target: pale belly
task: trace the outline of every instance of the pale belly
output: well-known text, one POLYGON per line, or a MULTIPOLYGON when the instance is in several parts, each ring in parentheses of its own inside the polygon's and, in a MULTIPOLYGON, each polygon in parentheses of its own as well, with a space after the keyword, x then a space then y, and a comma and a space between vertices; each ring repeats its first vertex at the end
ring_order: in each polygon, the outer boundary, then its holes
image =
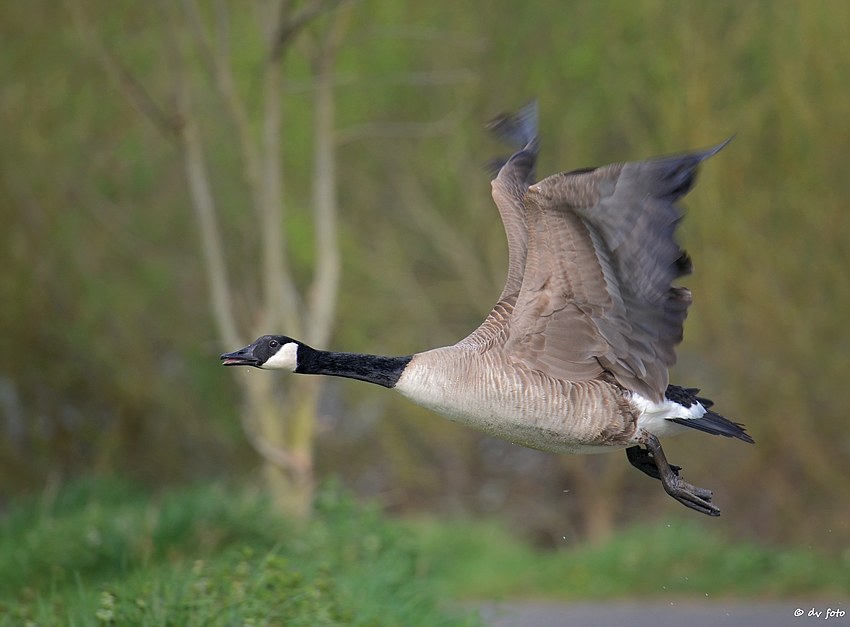
POLYGON ((474 358, 452 359, 455 355, 443 353, 444 348, 417 356, 421 360, 408 368, 394 388, 415 403, 453 421, 516 444, 549 452, 578 454, 601 453, 634 445, 635 419, 624 407, 624 400, 600 382, 572 383, 552 379, 540 373, 488 363, 487 357, 475 354, 474 358), (446 367, 453 361, 456 367, 446 367))

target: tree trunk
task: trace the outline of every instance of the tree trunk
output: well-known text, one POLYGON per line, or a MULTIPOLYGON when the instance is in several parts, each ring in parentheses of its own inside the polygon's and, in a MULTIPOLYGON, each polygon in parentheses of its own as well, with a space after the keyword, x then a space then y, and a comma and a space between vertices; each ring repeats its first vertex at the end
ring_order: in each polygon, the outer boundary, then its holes
POLYGON ((313 377, 295 377, 288 386, 288 393, 285 400, 277 389, 275 376, 270 373, 257 373, 245 370, 239 379, 247 401, 247 406, 243 412, 243 426, 254 447, 264 458, 262 473, 269 493, 275 506, 295 520, 307 520, 311 514, 314 485, 313 462, 313 448, 315 436, 315 422, 320 381, 313 377))
POLYGON ((291 401, 288 406, 287 427, 287 449, 293 460, 292 469, 288 474, 289 484, 275 493, 277 498, 283 499, 282 506, 289 514, 299 520, 306 520, 311 516, 315 484, 314 477, 314 451, 319 392, 321 388, 321 380, 315 377, 301 376, 290 387, 291 401))
MULTIPOLYGON (((225 2, 216 3, 212 38, 196 0, 183 0, 185 15, 200 61, 204 64, 233 126, 261 238, 260 282, 263 289, 262 309, 254 317, 258 322, 257 334, 282 332, 299 338, 303 333, 310 344, 323 349, 331 337, 336 310, 341 264, 337 230, 334 62, 351 13, 351 3, 344 11, 334 10, 346 0, 311 0, 297 9, 289 2, 269 2, 261 11, 267 50, 262 65, 260 137, 254 132, 250 110, 238 91, 230 58, 229 23, 225 2), (283 55, 298 34, 319 16, 335 12, 311 58, 316 74, 313 191, 313 207, 316 236, 316 260, 313 282, 306 296, 299 293, 288 264, 284 214, 282 131, 283 55)), ((175 115, 164 115, 137 82, 105 50, 101 55, 104 67, 130 101, 182 150, 187 182, 200 233, 212 309, 224 350, 231 350, 245 343, 232 309, 233 295, 228 281, 222 236, 216 221, 215 198, 207 169, 198 112, 193 106, 189 56, 183 42, 178 11, 166 3, 170 37, 167 50, 175 72, 175 115)), ((291 377, 284 396, 280 377, 239 369, 238 380, 246 402, 240 417, 246 434, 264 460, 263 475, 275 505, 295 519, 304 520, 310 516, 314 486, 313 452, 320 380, 312 377, 291 377)))

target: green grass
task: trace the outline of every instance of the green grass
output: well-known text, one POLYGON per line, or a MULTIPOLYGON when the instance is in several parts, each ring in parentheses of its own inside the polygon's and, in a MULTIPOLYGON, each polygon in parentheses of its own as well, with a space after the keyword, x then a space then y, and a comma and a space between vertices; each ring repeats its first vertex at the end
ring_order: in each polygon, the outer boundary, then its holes
POLYGON ((623 530, 605 544, 582 546, 560 551, 540 551, 512 536, 496 520, 487 523, 420 521, 415 526, 430 577, 435 578, 445 594, 468 599, 520 598, 570 599, 650 598, 674 595, 698 599, 723 597, 778 598, 801 597, 850 598, 850 560, 845 556, 830 557, 811 550, 787 550, 741 543, 733 543, 695 523, 675 521, 654 526, 641 526, 623 530))
POLYGON ((792 551, 730 543, 696 524, 680 522, 625 530, 603 545, 545 552, 533 549, 493 521, 390 521, 376 507, 359 505, 335 486, 324 487, 317 497, 315 518, 301 529, 274 514, 264 499, 250 492, 203 486, 154 495, 117 480, 88 479, 72 482, 54 495, 16 503, 0 520, 0 627, 19 624, 96 626, 117 625, 296 625, 475 625, 475 617, 457 615, 450 607, 455 601, 508 598, 591 599, 671 597, 850 597, 850 566, 846 560, 809 551, 792 551))
POLYGON ((191 567, 187 564, 159 566, 137 572, 118 583, 99 586, 98 590, 82 587, 75 593, 63 595, 56 592, 38 596, 7 609, 4 624, 18 624, 22 620, 41 625, 203 625, 207 626, 242 625, 391 625, 356 609, 351 595, 342 590, 325 566, 309 577, 291 567, 287 560, 273 551, 257 559, 249 549, 242 552, 229 551, 209 562, 199 560, 191 567))
POLYGON ((317 499, 315 519, 300 530, 274 514, 261 497, 210 487, 180 490, 153 497, 118 480, 89 480, 76 482, 60 491, 54 502, 29 501, 11 509, 0 524, 0 625, 17 625, 31 621, 35 625, 278 625, 456 625, 477 624, 471 617, 461 617, 446 608, 432 578, 421 575, 420 558, 410 530, 387 521, 375 507, 359 506, 332 486, 321 491, 317 499))

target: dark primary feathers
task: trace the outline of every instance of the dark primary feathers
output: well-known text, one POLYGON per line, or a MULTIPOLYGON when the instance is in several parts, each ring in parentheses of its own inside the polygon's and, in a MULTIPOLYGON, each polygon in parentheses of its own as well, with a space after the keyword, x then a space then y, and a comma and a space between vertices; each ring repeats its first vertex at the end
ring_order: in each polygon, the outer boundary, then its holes
POLYGON ((527 241, 526 210, 524 204, 524 198, 529 187, 534 181, 538 149, 538 103, 534 101, 515 114, 503 115, 488 124, 488 128, 496 138, 505 141, 517 150, 500 168, 492 183, 492 195, 505 227, 509 251, 509 268, 508 277, 500 301, 509 301, 510 306, 514 305, 521 286, 525 265, 527 241))
POLYGON ((509 274, 500 301, 487 320, 467 341, 485 346, 500 342, 509 356, 556 378, 578 381, 594 379, 608 370, 622 386, 658 403, 663 399, 668 383, 668 369, 675 361, 674 346, 680 343, 691 297, 688 289, 672 286, 673 280, 692 271, 690 260, 674 239, 674 231, 682 215, 675 204, 694 184, 699 163, 719 151, 725 144, 700 152, 557 174, 531 186, 537 154, 537 110, 534 102, 518 114, 498 117, 490 126, 495 135, 517 146, 526 145, 502 166, 492 184, 493 196, 505 225, 509 249, 509 274))
POLYGON ((537 100, 533 100, 516 113, 508 113, 499 115, 487 124, 487 128, 495 138, 505 143, 516 151, 527 149, 529 145, 533 144, 535 154, 537 150, 539 121, 539 109, 537 100))

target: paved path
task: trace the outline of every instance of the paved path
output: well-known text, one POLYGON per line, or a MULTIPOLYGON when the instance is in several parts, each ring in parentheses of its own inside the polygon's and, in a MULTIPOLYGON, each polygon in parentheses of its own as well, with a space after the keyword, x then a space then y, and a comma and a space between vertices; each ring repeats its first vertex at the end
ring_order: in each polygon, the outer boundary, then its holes
POLYGON ((632 627, 792 627, 813 627, 817 625, 843 625, 850 627, 850 603, 821 601, 741 602, 697 603, 675 601, 671 603, 641 603, 629 602, 560 604, 556 603, 493 603, 482 605, 481 617, 492 627, 614 627, 621 625, 632 627), (845 613, 827 617, 827 609, 845 613), (811 610, 822 614, 809 616, 811 610), (794 616, 801 611, 802 616, 794 616))

